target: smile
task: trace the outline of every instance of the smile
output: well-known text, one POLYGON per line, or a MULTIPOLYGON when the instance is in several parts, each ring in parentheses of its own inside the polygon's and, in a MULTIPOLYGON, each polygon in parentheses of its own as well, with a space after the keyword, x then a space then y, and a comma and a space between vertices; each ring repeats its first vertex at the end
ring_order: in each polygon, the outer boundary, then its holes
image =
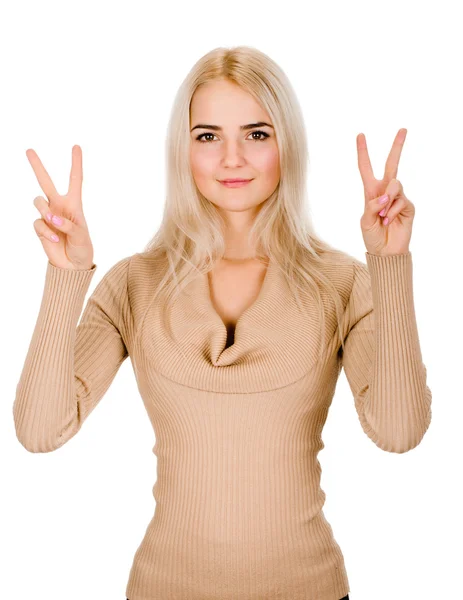
POLYGON ((246 181, 240 180, 242 181, 219 181, 220 183, 226 187, 236 188, 238 187, 242 187, 250 183, 253 180, 244 180, 246 181))

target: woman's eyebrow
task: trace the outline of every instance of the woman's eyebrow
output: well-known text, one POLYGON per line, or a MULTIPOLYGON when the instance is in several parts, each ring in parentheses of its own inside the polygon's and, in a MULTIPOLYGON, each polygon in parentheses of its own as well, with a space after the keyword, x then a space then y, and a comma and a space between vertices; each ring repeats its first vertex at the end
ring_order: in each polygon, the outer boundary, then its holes
MULTIPOLYGON (((269 124, 265 122, 258 122, 240 126, 240 130, 246 130, 251 129, 257 127, 263 127, 265 126, 273 128, 273 125, 269 124)), ((222 131, 222 127, 216 125, 200 124, 196 124, 190 131, 190 132, 197 128, 204 129, 210 129, 216 131, 222 131)))

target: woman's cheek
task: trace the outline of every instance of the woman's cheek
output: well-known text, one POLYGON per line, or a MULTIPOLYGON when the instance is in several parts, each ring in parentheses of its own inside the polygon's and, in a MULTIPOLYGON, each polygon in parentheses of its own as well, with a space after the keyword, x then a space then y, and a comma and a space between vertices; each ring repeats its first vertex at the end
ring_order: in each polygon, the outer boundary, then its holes
POLYGON ((270 178, 279 178, 279 158, 278 151, 272 150, 265 154, 266 155, 261 155, 261 172, 266 174, 270 178))

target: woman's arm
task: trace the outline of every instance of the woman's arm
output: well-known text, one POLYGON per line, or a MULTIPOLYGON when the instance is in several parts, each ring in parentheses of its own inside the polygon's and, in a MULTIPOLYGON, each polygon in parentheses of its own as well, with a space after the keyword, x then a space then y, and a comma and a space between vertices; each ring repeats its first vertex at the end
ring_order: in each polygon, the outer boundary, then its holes
POLYGON ((351 294, 346 310, 346 329, 345 348, 342 360, 346 376, 354 397, 356 408, 363 430, 378 447, 388 452, 403 453, 409 451, 419 444, 430 424, 431 418, 431 391, 426 383, 427 372, 422 358, 414 308, 412 274, 412 252, 386 256, 379 256, 366 252, 367 265, 354 260, 354 280, 351 294))
POLYGON ((106 392, 122 363, 128 355, 124 341, 125 325, 128 321, 129 306, 127 290, 127 281, 130 256, 115 264, 103 277, 88 300, 79 325, 77 325, 87 290, 96 269, 96 264, 90 270, 71 270, 58 268, 48 261, 43 296, 36 324, 16 392, 13 411, 16 434, 22 445, 31 452, 50 452, 60 447, 77 433, 85 420, 106 392))

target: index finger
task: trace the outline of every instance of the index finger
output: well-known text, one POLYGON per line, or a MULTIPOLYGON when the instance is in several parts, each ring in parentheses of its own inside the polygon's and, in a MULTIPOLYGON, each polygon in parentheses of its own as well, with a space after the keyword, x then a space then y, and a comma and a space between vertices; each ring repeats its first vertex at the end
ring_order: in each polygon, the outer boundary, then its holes
POLYGON ((83 174, 82 167, 82 151, 79 145, 74 145, 72 149, 72 164, 70 176, 68 194, 70 195, 79 196, 81 195, 83 174))
POLYGON ((31 149, 26 150, 26 155, 32 167, 37 178, 39 184, 41 188, 49 200, 52 199, 56 200, 59 196, 59 195, 49 175, 35 151, 31 149))

